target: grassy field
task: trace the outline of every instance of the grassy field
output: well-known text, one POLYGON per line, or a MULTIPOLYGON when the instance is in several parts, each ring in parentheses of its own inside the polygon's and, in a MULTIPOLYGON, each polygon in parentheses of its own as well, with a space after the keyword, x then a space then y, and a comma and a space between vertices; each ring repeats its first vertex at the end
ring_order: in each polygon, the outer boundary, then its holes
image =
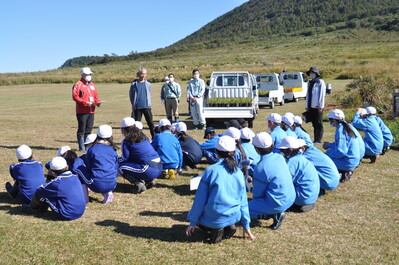
MULTIPOLYGON (((399 264, 398 249, 398 152, 390 151, 374 166, 367 161, 356 170, 353 178, 318 200, 315 210, 305 214, 289 213, 280 230, 272 231, 266 227, 271 221, 263 221, 263 226, 253 229, 256 241, 243 240, 237 236, 216 245, 209 245, 198 242, 199 237, 188 238, 183 234, 187 225, 186 217, 195 193, 189 191, 189 180, 202 172, 206 165, 202 163, 198 170, 187 171, 175 180, 159 180, 156 187, 139 195, 134 195, 130 192, 132 185, 119 178, 113 202, 105 206, 100 203, 102 195, 90 193, 92 200, 82 218, 69 222, 57 221, 51 214, 31 216, 22 213, 19 205, 12 201, 5 192, 4 183, 11 180, 8 171, 9 164, 16 162, 15 148, 23 143, 31 146, 38 160, 45 163, 55 156, 58 148, 63 145, 69 145, 73 148, 77 148, 75 141, 77 125, 71 93, 71 84, 0 86, 1 135, 0 140, 0 184, 0 247, 2 251, 0 264, 212 264, 399 264)), ((97 84, 100 99, 108 101, 96 112, 95 125, 108 124, 114 127, 114 139, 119 144, 122 138, 119 128, 120 120, 130 115, 131 109, 128 97, 129 84, 97 84)), ((254 125, 254 132, 267 130, 265 118, 272 112, 301 114, 304 108, 304 100, 279 106, 272 110, 263 107, 254 125)), ((155 122, 165 117, 163 107, 159 102, 160 83, 153 85, 153 110, 155 122)), ((327 80, 333 85, 334 93, 342 91, 347 81, 327 80)), ((324 140, 333 141, 334 131, 326 123, 324 140)), ((181 105, 182 120, 192 124, 187 115, 187 104, 183 101, 181 105)), ((189 134, 202 143, 203 132, 189 130, 189 134)), ((305 128, 311 131, 310 125, 306 124, 305 128)), ((326 101, 331 104, 331 95, 326 101)))

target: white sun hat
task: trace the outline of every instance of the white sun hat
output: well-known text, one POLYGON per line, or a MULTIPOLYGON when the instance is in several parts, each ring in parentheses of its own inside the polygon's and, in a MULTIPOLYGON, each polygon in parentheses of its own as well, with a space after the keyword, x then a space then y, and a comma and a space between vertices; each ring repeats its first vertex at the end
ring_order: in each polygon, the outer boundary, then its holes
POLYGON ((72 149, 68 146, 63 146, 59 148, 57 154, 58 156, 62 156, 63 155, 69 150, 70 150, 72 149))
POLYGON ((290 136, 288 136, 283 139, 278 147, 278 149, 286 149, 290 148, 295 149, 302 147, 300 145, 300 143, 297 138, 290 136))
POLYGON ((262 133, 258 133, 253 139, 253 141, 252 143, 255 147, 260 148, 268 148, 273 144, 272 137, 266 132, 260 132, 262 133))
POLYGON ((250 129, 247 127, 245 127, 240 130, 241 135, 240 136, 241 139, 245 139, 249 140, 253 138, 254 136, 255 138, 255 133, 250 129))
POLYGON ((176 129, 178 132, 186 132, 187 130, 187 125, 183 122, 179 122, 178 124, 177 122, 176 129))
POLYGON ((98 127, 98 136, 105 139, 106 138, 108 138, 112 136, 112 127, 108 125, 102 125, 98 127))
POLYGON ((124 128, 129 127, 135 125, 135 120, 131 117, 124 117, 126 118, 122 119, 121 124, 121 128, 124 128))
POLYGON ((241 134, 240 130, 234 127, 229 127, 226 131, 225 135, 229 136, 236 140, 240 139, 241 134))
POLYGON ((94 142, 96 140, 97 136, 96 134, 91 134, 87 135, 87 136, 85 140, 84 145, 90 144, 94 142))
POLYGON ((297 139, 299 147, 301 147, 307 145, 305 140, 303 139, 297 139))
POLYGON ((280 114, 276 113, 273 113, 268 116, 270 117, 265 118, 268 120, 275 123, 281 123, 282 119, 280 114))
POLYGON ((31 157, 32 155, 32 151, 30 147, 26 145, 21 145, 16 149, 16 153, 17 159, 21 160, 25 160, 31 157))
POLYGON ((284 116, 293 117, 296 115, 292 114, 294 113, 288 112, 284 114, 284 116))
POLYGON ((93 74, 93 73, 89 67, 85 67, 81 69, 80 73, 82 74, 89 75, 93 74))
POLYGON ((345 118, 345 116, 342 110, 338 109, 335 109, 330 112, 330 113, 326 115, 329 118, 339 120, 344 120, 345 118))
POLYGON ((61 170, 67 167, 67 163, 65 159, 62 157, 58 156, 53 158, 50 163, 50 168, 53 170, 61 170))
POLYGON ((282 118, 282 123, 283 121, 286 125, 291 126, 294 124, 294 116, 289 115, 285 114, 282 118))
POLYGON ((216 149, 220 151, 231 152, 236 150, 236 144, 235 139, 227 135, 222 135, 218 140, 216 144, 216 149))
POLYGON ((303 121, 301 117, 299 116, 294 116, 294 122, 295 124, 299 124, 302 125, 303 121))
POLYGON ((158 124, 159 129, 160 128, 164 126, 168 126, 167 125, 171 126, 171 124, 169 120, 167 119, 161 119, 158 124))
POLYGON ((366 108, 367 113, 370 114, 376 114, 377 112, 376 108, 374 107, 370 106, 366 108))
POLYGON ((138 129, 142 130, 143 128, 143 123, 139 121, 135 121, 135 125, 138 129))

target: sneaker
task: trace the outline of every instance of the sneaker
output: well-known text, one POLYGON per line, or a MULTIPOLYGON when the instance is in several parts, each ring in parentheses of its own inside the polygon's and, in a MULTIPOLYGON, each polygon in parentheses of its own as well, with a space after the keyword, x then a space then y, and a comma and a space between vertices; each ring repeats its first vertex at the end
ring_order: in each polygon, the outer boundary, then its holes
POLYGON ((318 197, 323 196, 326 194, 326 190, 321 188, 320 187, 320 191, 318 197))
POLYGON ((160 178, 167 179, 169 177, 168 174, 168 170, 162 170, 162 174, 161 174, 160 178))
POLYGON ((262 225, 261 221, 259 220, 251 220, 250 225, 251 228, 257 227, 261 227, 262 225))
POLYGON ((154 187, 156 183, 155 180, 151 180, 153 181, 146 181, 145 183, 145 187, 148 189, 150 189, 154 187))
POLYGON ((300 206, 299 210, 302 212, 308 212, 312 210, 315 206, 315 203, 314 203, 312 204, 311 204, 300 206))
POLYGON ((168 172, 168 179, 174 180, 175 178, 176 180, 175 171, 174 169, 173 169, 169 169, 168 172))
POLYGON ((104 204, 111 203, 113 199, 113 194, 111 190, 110 192, 104 193, 102 193, 102 194, 104 198, 105 199, 101 202, 104 204))
POLYGON ((184 165, 183 170, 187 171, 191 169, 189 166, 185 166, 184 165))
POLYGON ((6 182, 5 187, 7 192, 10 197, 10 198, 15 199, 18 195, 14 190, 14 189, 13 185, 9 182, 6 182))
POLYGON ((139 182, 134 183, 134 185, 135 185, 132 192, 135 194, 139 194, 147 190, 147 187, 143 184, 145 183, 139 182))
POLYGON ((224 229, 212 229, 211 232, 210 239, 210 243, 213 244, 221 242, 223 238, 224 233, 224 229))
POLYGON ((228 239, 232 237, 236 232, 237 229, 235 225, 231 225, 223 228, 224 231, 223 235, 223 239, 228 239))
POLYGON ((277 230, 280 227, 282 222, 285 218, 286 214, 283 212, 284 213, 280 213, 273 215, 273 221, 274 221, 272 225, 269 227, 273 230, 277 230))
POLYGON ((371 156, 370 159, 371 163, 376 163, 378 161, 379 155, 374 155, 376 156, 371 156))

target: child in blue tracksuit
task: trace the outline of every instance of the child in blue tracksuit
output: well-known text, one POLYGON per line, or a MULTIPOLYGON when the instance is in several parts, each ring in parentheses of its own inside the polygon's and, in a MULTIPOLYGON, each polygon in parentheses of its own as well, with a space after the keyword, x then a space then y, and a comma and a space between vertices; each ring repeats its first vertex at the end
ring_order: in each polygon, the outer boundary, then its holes
POLYGON ((182 149, 183 159, 183 167, 196 168, 196 165, 200 163, 202 159, 202 152, 201 148, 199 144, 195 139, 190 136, 186 134, 187 130, 187 125, 183 122, 179 122, 176 127, 176 132, 175 134, 180 143, 182 149))
POLYGON ((161 133, 155 135, 151 144, 160 157, 163 167, 163 177, 171 179, 175 179, 176 169, 182 170, 183 160, 183 156, 181 146, 177 138, 172 134, 170 121, 166 119, 159 120, 158 128, 159 126, 161 133))
POLYGON ((310 147, 314 145, 311 139, 309 134, 307 132, 302 126, 302 124, 303 122, 301 117, 299 116, 294 116, 294 131, 298 139, 303 139, 306 143, 307 146, 310 147))
POLYGON ((107 125, 101 125, 98 129, 98 136, 95 143, 90 147, 86 154, 85 161, 84 160, 85 167, 81 167, 76 171, 78 175, 90 190, 102 194, 104 198, 103 203, 108 203, 112 202, 113 196, 112 192, 115 188, 117 183, 118 156, 116 151, 116 147, 113 141, 112 134, 112 128, 107 125))
POLYGON ((155 185, 155 179, 161 175, 162 167, 161 159, 141 130, 135 126, 134 118, 128 117, 121 121, 121 129, 122 135, 126 137, 122 142, 122 155, 119 159, 119 171, 122 177, 123 177, 133 184, 134 184, 133 193, 141 193, 155 185))
POLYGON ((287 161, 288 166, 293 179, 293 183, 295 188, 296 194, 295 204, 293 208, 298 208, 299 211, 304 212, 309 211, 313 209, 317 200, 320 190, 320 183, 318 173, 316 169, 313 164, 304 157, 300 151, 300 141, 293 137, 288 136, 280 143, 280 149, 287 161))
POLYGON ((381 118, 376 115, 377 112, 375 108, 373 107, 367 107, 366 109, 367 113, 371 116, 375 116, 375 118, 382 132, 383 136, 384 143, 383 146, 383 150, 381 154, 382 156, 388 150, 393 141, 393 136, 391 131, 385 124, 381 118))
POLYGON ((255 149, 254 145, 251 143, 252 139, 255 135, 252 130, 251 130, 247 127, 245 127, 240 130, 241 134, 240 138, 241 142, 241 145, 245 152, 247 156, 247 157, 251 162, 248 168, 248 171, 249 175, 253 176, 255 167, 260 160, 260 156, 256 150, 255 149))
POLYGON ((379 154, 382 152, 384 143, 383 136, 382 132, 376 120, 374 115, 365 114, 362 118, 360 114, 364 111, 360 107, 357 112, 356 112, 352 121, 353 126, 358 129, 364 131, 365 136, 364 140, 365 148, 365 158, 370 158, 372 163, 375 163, 377 159, 379 154))
POLYGON ((311 162, 315 167, 318 173, 320 184, 320 195, 324 195, 326 189, 330 191, 336 189, 339 184, 340 176, 339 172, 336 166, 332 160, 320 150, 313 146, 309 147, 303 139, 298 140, 303 142, 300 143, 303 154, 303 156, 311 162))
POLYGON ((271 135, 274 145, 273 153, 280 153, 280 149, 276 146, 279 146, 281 142, 287 135, 285 131, 280 127, 282 120, 281 116, 280 115, 276 113, 271 113, 268 118, 266 118, 268 121, 268 127, 271 132, 270 133, 270 137, 271 135))
POLYGON ((288 114, 284 114, 286 115, 282 116, 282 121, 281 126, 284 131, 285 131, 287 136, 291 136, 295 138, 297 138, 297 136, 293 129, 294 123, 294 116, 288 114))
POLYGON ((29 207, 34 210, 47 211, 48 207, 62 220, 73 220, 81 217, 85 211, 86 203, 80 182, 77 176, 68 171, 67 163, 63 157, 56 157, 51 160, 50 164, 51 174, 53 175, 54 179, 38 188, 35 193, 34 197, 29 207))
POLYGON ((263 132, 256 135, 253 141, 254 146, 261 156, 261 159, 256 166, 253 178, 253 189, 252 187, 253 199, 249 203, 249 209, 251 218, 251 222, 261 218, 266 219, 273 218, 273 223, 270 228, 274 230, 278 229, 285 217, 285 211, 294 203, 296 196, 295 190, 290 172, 285 160, 280 154, 276 154, 272 152, 273 148, 273 144, 271 136, 267 132, 263 132))
POLYGON ((185 234, 189 236, 193 233, 197 226, 204 232, 204 239, 211 243, 218 243, 224 238, 228 238, 234 235, 236 231, 236 223, 241 222, 244 230, 244 236, 248 235, 251 239, 255 239, 250 230, 250 218, 248 210, 248 204, 243 174, 239 168, 237 163, 233 158, 235 152, 236 146, 235 140, 228 136, 223 136, 219 138, 216 149, 220 158, 219 162, 207 168, 204 172, 196 193, 192 207, 187 217, 190 222, 185 234))
POLYGON ((215 131, 213 127, 207 127, 204 134, 204 139, 207 139, 207 141, 201 144, 200 145, 202 152, 202 154, 210 164, 215 164, 219 160, 217 155, 216 152, 216 144, 218 140, 218 138, 222 135, 216 135, 215 131))
POLYGON ((353 174, 353 170, 359 165, 361 159, 360 154, 360 144, 358 137, 356 133, 349 124, 345 121, 345 117, 343 112, 338 109, 333 109, 327 116, 330 121, 330 126, 336 127, 335 138, 335 142, 332 143, 326 142, 323 143, 323 148, 328 149, 325 154, 331 158, 341 174, 341 178, 340 183, 350 179, 353 174))
POLYGON ((30 203, 37 188, 41 185, 45 183, 43 168, 42 164, 34 159, 31 148, 25 145, 22 145, 17 148, 16 153, 17 158, 19 163, 15 164, 11 164, 9 170, 11 176, 15 181, 13 185, 8 181, 5 186, 8 193, 12 198, 19 198, 23 204, 30 203))

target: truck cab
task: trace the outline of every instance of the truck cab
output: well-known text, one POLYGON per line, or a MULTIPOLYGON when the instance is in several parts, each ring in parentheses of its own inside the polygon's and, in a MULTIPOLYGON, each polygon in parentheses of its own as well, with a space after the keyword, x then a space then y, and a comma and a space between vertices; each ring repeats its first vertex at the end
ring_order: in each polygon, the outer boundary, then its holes
POLYGON ((284 103, 284 88, 280 83, 280 79, 279 74, 275 73, 268 73, 264 74, 255 74, 258 88, 259 101, 259 105, 264 105, 269 106, 273 109, 276 103, 283 105, 284 103))
POLYGON ((296 102, 301 98, 306 98, 307 90, 308 80, 302 72, 284 72, 280 74, 280 79, 284 88, 284 94, 285 100, 290 100, 296 102))

